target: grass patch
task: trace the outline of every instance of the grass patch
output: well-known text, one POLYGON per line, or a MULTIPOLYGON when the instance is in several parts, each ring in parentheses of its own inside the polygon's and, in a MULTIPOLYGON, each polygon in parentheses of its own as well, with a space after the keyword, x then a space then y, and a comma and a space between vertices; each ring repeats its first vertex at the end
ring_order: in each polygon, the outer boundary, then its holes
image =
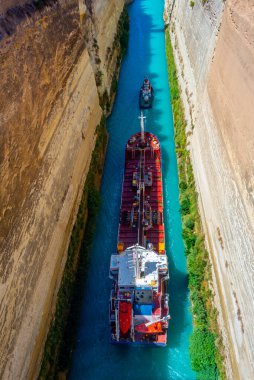
POLYGON ((166 51, 168 66, 168 74, 170 86, 171 101, 174 118, 175 141, 178 164, 180 199, 180 208, 182 217, 183 233, 189 278, 189 286, 194 324, 194 328, 190 341, 190 353, 191 363, 193 370, 197 371, 197 378, 203 380, 226 379, 225 370, 223 364, 223 348, 218 326, 217 321, 217 312, 213 305, 213 294, 211 290, 211 284, 212 278, 209 257, 205 247, 204 237, 198 207, 198 195, 196 191, 193 171, 191 163, 190 154, 187 148, 186 125, 183 106, 180 94, 177 77, 177 73, 174 61, 173 51, 168 30, 166 30, 166 51))

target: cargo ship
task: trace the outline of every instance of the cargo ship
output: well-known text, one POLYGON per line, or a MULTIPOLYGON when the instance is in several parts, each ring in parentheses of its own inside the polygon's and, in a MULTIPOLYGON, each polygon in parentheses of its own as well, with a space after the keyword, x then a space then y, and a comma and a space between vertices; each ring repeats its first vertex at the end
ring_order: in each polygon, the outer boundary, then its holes
POLYGON ((140 90, 139 97, 139 105, 140 109, 145 109, 152 108, 152 106, 154 95, 154 91, 152 86, 148 78, 145 78, 142 86, 140 90))
POLYGON ((135 134, 128 140, 125 150, 125 164, 118 235, 117 253, 111 255, 110 268, 110 277, 113 281, 109 305, 109 314, 112 343, 166 346, 167 342, 167 331, 169 318, 167 285, 168 279, 168 263, 165 248, 165 237, 163 215, 163 197, 160 144, 156 136, 148 132, 144 132, 144 117, 141 113, 141 132, 135 134))

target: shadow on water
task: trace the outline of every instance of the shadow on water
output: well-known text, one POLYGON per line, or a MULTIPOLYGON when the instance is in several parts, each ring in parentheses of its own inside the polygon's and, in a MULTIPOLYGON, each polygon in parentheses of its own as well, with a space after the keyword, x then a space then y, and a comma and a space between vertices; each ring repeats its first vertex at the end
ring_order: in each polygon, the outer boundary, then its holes
POLYGON ((108 121, 109 139, 101 190, 102 201, 98 216, 89 269, 84 290, 82 308, 76 346, 72 359, 70 378, 74 380, 84 379, 91 380, 129 379, 133 380, 182 379, 193 380, 195 376, 190 367, 188 351, 188 341, 192 328, 192 319, 189 310, 186 263, 182 238, 181 221, 179 212, 177 167, 174 144, 174 134, 170 104, 165 51, 164 25, 162 20, 164 0, 136 0, 129 7, 131 23, 129 48, 122 65, 117 94, 113 111, 108 121), (138 94, 145 75, 149 76, 155 91, 153 108, 144 112, 146 117, 145 129, 157 135, 161 143, 164 198, 164 215, 166 235, 166 247, 169 259, 170 273, 169 291, 170 295, 170 310, 171 318, 168 335, 168 346, 164 348, 150 348, 113 346, 109 343, 108 304, 111 282, 108 278, 110 254, 116 251, 122 181, 123 176, 125 144, 130 136, 139 130, 139 121, 138 94))

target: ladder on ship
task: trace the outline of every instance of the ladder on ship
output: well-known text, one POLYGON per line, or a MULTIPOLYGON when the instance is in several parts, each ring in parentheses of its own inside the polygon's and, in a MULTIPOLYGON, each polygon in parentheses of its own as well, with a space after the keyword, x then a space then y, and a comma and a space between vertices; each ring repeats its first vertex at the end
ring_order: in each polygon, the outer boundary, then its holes
POLYGON ((134 343, 135 341, 135 337, 134 322, 134 317, 133 306, 132 308, 132 315, 131 330, 131 338, 134 343))
POLYGON ((118 304, 115 309, 115 316, 116 332, 116 340, 119 341, 120 333, 119 328, 118 313, 118 304))

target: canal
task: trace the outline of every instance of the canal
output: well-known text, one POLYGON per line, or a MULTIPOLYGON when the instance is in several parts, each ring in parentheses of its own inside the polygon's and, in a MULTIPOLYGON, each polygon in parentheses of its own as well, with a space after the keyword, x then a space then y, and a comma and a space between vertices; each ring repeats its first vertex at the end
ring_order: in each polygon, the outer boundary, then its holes
POLYGON ((81 320, 78 332, 76 347, 73 353, 70 374, 71 380, 109 380, 114 379, 129 380, 151 380, 184 379, 191 380, 197 377, 191 369, 188 350, 189 338, 192 328, 192 319, 188 296, 186 262, 182 237, 179 200, 177 166, 174 143, 174 135, 167 72, 163 15, 164 0, 136 0, 129 6, 130 22, 130 38, 128 51, 124 59, 121 70, 117 96, 112 114, 107 123, 108 130, 110 135, 101 190, 102 198, 91 255, 91 259, 84 290, 81 320), (108 279, 110 254, 116 252, 120 202, 123 173, 125 144, 130 136, 139 130, 138 92, 145 75, 149 76, 155 91, 155 98, 152 110, 145 111, 146 120, 145 129, 158 136, 162 149, 162 163, 164 194, 164 212, 166 235, 166 248, 169 259, 170 275, 170 313, 172 318, 169 324, 167 348, 120 347, 109 344, 108 301, 112 282, 108 279))

